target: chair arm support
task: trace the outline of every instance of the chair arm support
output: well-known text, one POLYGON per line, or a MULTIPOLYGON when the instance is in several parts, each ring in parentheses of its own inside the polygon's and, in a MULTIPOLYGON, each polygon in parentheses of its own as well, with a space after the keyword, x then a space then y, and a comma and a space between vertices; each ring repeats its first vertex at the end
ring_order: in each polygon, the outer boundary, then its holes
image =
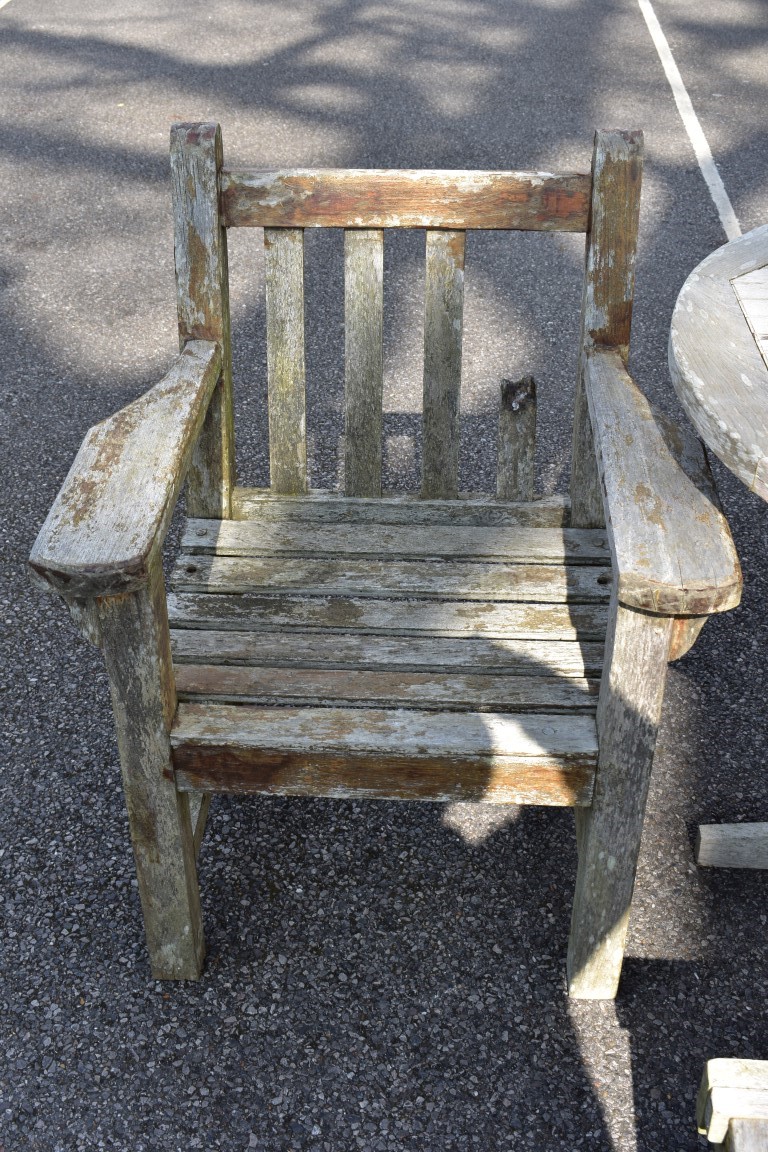
POLYGON ((617 350, 597 347, 588 353, 585 377, 588 404, 603 495, 607 531, 618 581, 618 600, 626 606, 663 615, 703 616, 735 607, 740 600, 742 583, 740 566, 726 520, 723 515, 703 448, 691 428, 681 428, 652 409, 629 375, 617 350))
POLYGON ((32 571, 70 600, 125 593, 143 585, 159 552, 221 369, 221 351, 217 344, 204 341, 189 342, 164 378, 147 393, 89 431, 35 543, 29 561, 32 571))

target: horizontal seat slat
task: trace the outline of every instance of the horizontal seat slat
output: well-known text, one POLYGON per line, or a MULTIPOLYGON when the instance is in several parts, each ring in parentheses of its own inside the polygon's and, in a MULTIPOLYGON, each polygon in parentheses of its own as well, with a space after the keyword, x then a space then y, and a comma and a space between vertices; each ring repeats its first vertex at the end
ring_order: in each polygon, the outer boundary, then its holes
POLYGON ((366 524, 455 525, 535 527, 563 527, 567 525, 570 503, 568 496, 556 495, 529 501, 509 503, 488 498, 459 496, 449 500, 425 500, 402 496, 385 496, 379 499, 341 497, 327 490, 317 490, 304 497, 281 497, 263 489, 238 487, 232 492, 233 519, 258 519, 262 521, 366 524))
POLYGON ((224 169, 221 174, 221 206, 225 227, 240 226, 280 228, 332 227, 347 228, 413 228, 554 230, 587 232, 591 179, 590 174, 444 170, 369 170, 305 169, 274 171, 224 169))
POLYGON ((285 631, 238 632, 234 631, 171 628, 171 642, 174 661, 178 663, 203 663, 332 668, 389 669, 420 671, 432 670, 439 674, 452 670, 472 673, 480 671, 511 675, 552 675, 583 677, 600 673, 604 645, 599 642, 567 642, 470 637, 412 636, 373 636, 364 634, 285 631))
POLYGON ((607 624, 607 605, 518 604, 457 601, 415 602, 409 599, 385 600, 375 598, 274 596, 245 593, 239 594, 189 593, 169 593, 168 609, 171 625, 177 628, 213 628, 244 630, 284 627, 329 629, 373 633, 509 636, 554 640, 599 639, 604 637, 607 624))
POLYGON ((384 560, 421 558, 516 561, 522 563, 558 564, 573 563, 610 564, 610 555, 605 534, 601 530, 491 527, 433 525, 427 533, 422 526, 370 524, 361 532, 353 525, 338 524, 326 526, 189 519, 181 545, 187 552, 225 555, 270 555, 289 554, 308 557, 349 555, 384 560))
POLYGON ((325 796, 446 800, 483 800, 494 803, 587 804, 591 798, 597 747, 594 717, 581 715, 513 715, 494 713, 442 713, 438 724, 430 711, 356 708, 282 708, 180 703, 170 739, 177 786, 183 790, 325 796))
POLYGON ((228 703, 251 703, 293 705, 363 705, 379 707, 417 707, 421 709, 441 709, 447 706, 456 711, 543 712, 595 712, 599 680, 548 676, 508 676, 453 673, 441 676, 422 672, 282 668, 278 676, 272 667, 177 664, 175 668, 176 687, 180 700, 228 703))
POLYGON ((323 595, 389 598, 407 597, 496 601, 577 602, 606 602, 610 589, 610 570, 592 565, 540 565, 413 560, 382 561, 366 559, 310 559, 292 556, 278 557, 253 557, 184 554, 176 561, 170 584, 175 591, 203 591, 230 593, 299 591, 305 595, 323 595))

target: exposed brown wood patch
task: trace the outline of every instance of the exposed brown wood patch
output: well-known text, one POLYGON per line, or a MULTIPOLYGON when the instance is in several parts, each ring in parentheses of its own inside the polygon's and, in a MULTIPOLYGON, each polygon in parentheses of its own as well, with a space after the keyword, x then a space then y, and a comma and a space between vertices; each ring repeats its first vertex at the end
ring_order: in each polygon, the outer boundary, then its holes
POLYGON ((473 228, 586 231, 589 210, 590 176, 580 173, 561 174, 518 172, 414 170, 334 170, 238 171, 225 169, 222 174, 222 210, 227 226, 379 228, 473 228))
POLYGON ((576 805, 589 802, 597 749, 593 717, 580 715, 511 717, 498 714, 444 713, 437 725, 431 713, 400 709, 290 708, 180 704, 172 738, 177 785, 183 789, 290 795, 448 800, 576 805))

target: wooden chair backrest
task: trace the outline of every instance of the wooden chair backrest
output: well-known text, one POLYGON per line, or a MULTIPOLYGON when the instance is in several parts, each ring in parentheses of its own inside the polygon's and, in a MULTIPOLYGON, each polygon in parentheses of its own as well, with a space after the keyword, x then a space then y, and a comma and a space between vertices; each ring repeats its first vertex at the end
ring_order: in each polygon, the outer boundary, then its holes
MULTIPOLYGON (((370 497, 381 495, 382 423, 383 230, 391 227, 426 230, 425 322, 422 497, 457 497, 465 233, 467 229, 505 229, 585 232, 587 238, 581 345, 608 344, 628 355, 642 158, 642 135, 638 132, 596 132, 591 174, 483 171, 343 170, 241 171, 224 168, 220 129, 216 124, 174 125, 171 139, 180 340, 219 340, 224 353, 224 393, 231 393, 226 230, 237 225, 265 229, 268 386, 271 491, 298 495, 307 491, 304 336, 303 248, 304 228, 331 227, 345 229, 345 495, 370 497)), ((591 446, 578 394, 574 450, 577 456, 591 446)), ((221 435, 232 453, 231 398, 223 407, 221 435)))

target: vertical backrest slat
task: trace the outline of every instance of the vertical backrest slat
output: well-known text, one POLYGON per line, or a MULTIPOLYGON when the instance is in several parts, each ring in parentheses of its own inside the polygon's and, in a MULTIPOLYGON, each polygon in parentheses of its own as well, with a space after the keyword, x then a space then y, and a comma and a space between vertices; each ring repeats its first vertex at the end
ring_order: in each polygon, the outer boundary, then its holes
POLYGON ((383 339, 383 230, 346 230, 345 235, 345 449, 344 488, 346 496, 373 497, 381 495, 382 440, 383 339))
POLYGON ((458 493, 459 416, 461 374, 465 235, 463 231, 426 230, 423 435, 422 493, 423 498, 455 498, 458 493))
POLYGON ((583 379, 585 358, 594 345, 615 346, 626 363, 628 358, 634 287, 634 274, 643 161, 643 138, 641 132, 598 131, 595 136, 592 171, 592 193, 589 228, 586 245, 586 262, 581 324, 580 360, 575 402, 571 490, 571 524, 577 527, 597 527, 603 524, 603 507, 583 379))
POLYGON ((268 389, 271 488, 273 492, 283 494, 303 494, 308 488, 307 471, 305 395, 303 229, 267 229, 263 230, 265 243, 268 389))
POLYGON ((536 387, 534 378, 528 374, 518 381, 506 380, 501 381, 498 447, 497 500, 528 501, 534 498, 536 426, 536 387))
POLYGON ((179 335, 181 349, 188 341, 200 339, 219 342, 222 350, 221 376, 191 461, 187 482, 187 507, 189 515, 210 518, 227 518, 231 513, 231 494, 235 476, 230 327, 226 233, 219 209, 219 186, 222 163, 222 145, 220 127, 214 123, 174 124, 171 130, 171 164, 174 218, 174 238, 179 335))

